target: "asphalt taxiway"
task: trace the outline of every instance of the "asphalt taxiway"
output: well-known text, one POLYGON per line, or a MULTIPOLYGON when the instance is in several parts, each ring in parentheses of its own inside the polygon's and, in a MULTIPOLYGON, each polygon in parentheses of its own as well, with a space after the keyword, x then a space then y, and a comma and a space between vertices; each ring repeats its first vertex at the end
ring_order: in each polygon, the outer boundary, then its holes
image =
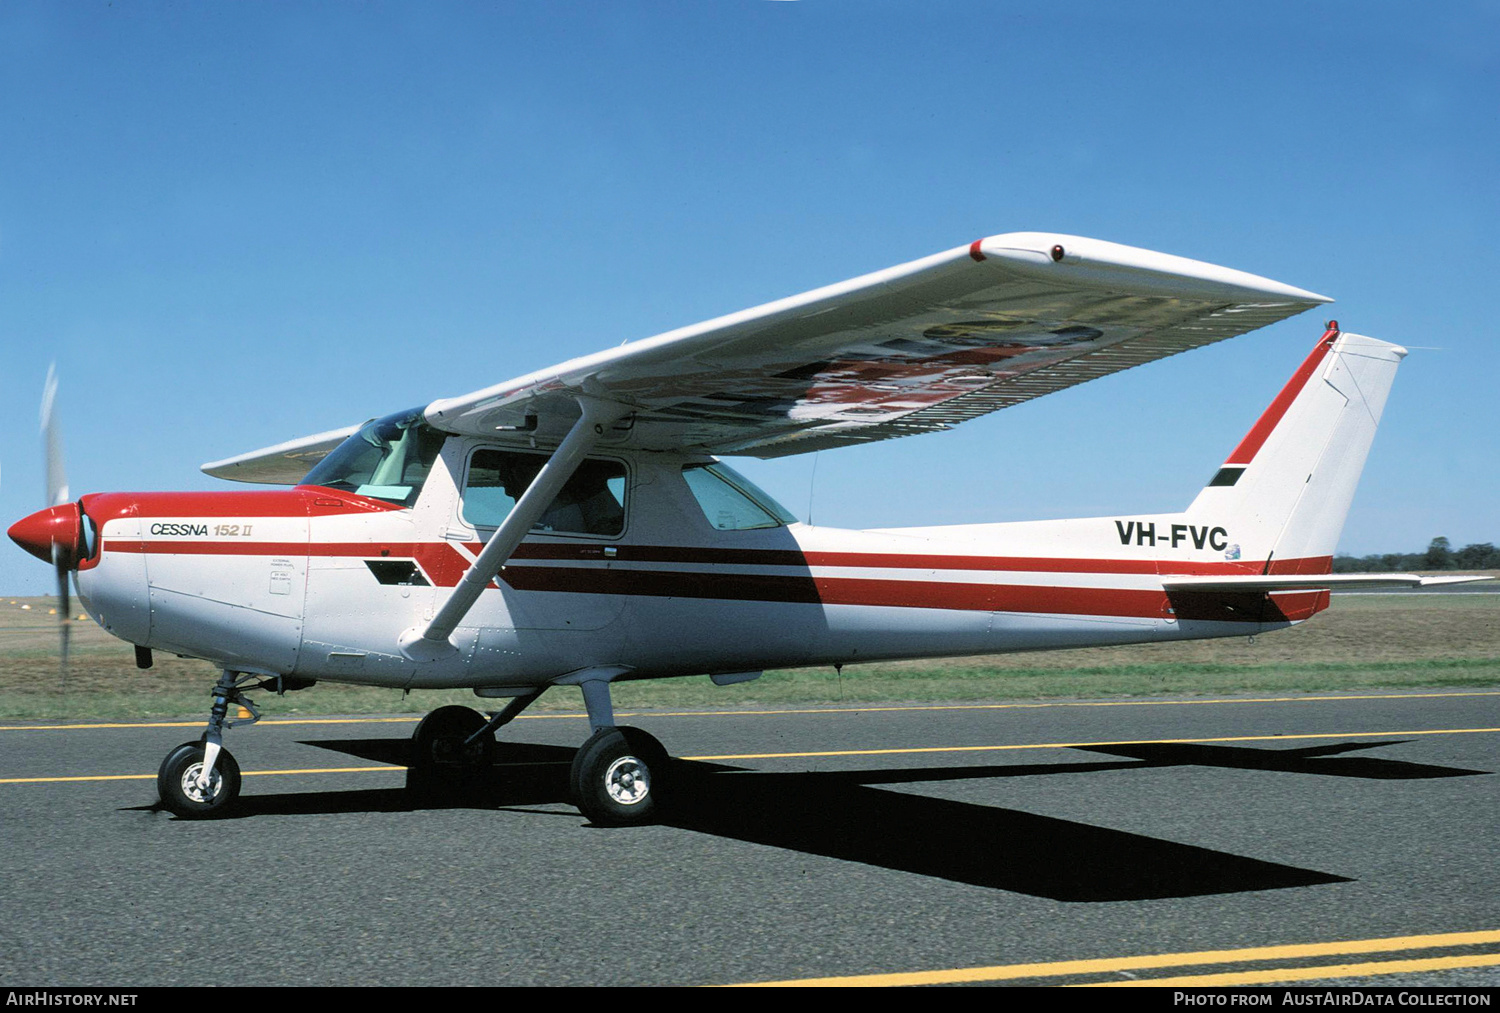
POLYGON ((588 730, 581 715, 524 717, 507 728, 492 782, 473 796, 433 808, 403 791, 408 719, 269 721, 227 737, 245 773, 242 802, 230 819, 183 822, 155 807, 154 768, 171 746, 196 736, 201 724, 8 724, 0 732, 0 982, 7 984, 720 984, 850 978, 866 982, 1122 983, 1189 979, 1207 984, 1307 981, 1500 984, 1500 900, 1495 859, 1500 841, 1500 691, 1471 690, 1256 698, 658 713, 619 718, 650 730, 681 758, 673 808, 661 826, 596 829, 565 802, 567 761, 588 730))

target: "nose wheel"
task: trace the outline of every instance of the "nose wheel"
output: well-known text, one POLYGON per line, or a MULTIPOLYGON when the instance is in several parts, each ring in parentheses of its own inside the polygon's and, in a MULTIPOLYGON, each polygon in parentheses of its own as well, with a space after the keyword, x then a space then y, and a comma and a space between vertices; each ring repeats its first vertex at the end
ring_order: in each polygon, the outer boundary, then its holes
POLYGON ((201 819, 223 814, 238 796, 241 782, 240 768, 234 758, 222 745, 222 734, 228 728, 258 721, 261 713, 243 691, 280 685, 277 681, 225 670, 215 686, 208 727, 199 740, 182 744, 168 754, 158 771, 157 786, 162 805, 181 819, 201 819), (236 707, 244 716, 231 720, 228 715, 231 706, 236 707))
POLYGON ((185 819, 201 819, 221 814, 239 795, 241 776, 238 764, 228 751, 221 748, 205 779, 206 744, 200 740, 182 744, 169 753, 159 768, 157 779, 158 792, 163 805, 174 814, 185 819))

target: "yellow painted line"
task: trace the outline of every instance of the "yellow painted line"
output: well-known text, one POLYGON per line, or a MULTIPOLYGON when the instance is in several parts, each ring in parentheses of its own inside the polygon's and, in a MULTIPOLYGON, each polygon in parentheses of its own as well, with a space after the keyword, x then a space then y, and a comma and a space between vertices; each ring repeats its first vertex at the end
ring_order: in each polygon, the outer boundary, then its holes
POLYGON ((242 771, 243 776, 305 775, 310 774, 378 772, 383 771, 406 772, 406 766, 389 765, 379 765, 377 766, 367 766, 270 770, 242 771))
MULTIPOLYGON (((951 753, 1102 747, 1126 745, 1195 744, 1223 742, 1282 741, 1304 739, 1332 739, 1377 736, 1419 736, 1500 732, 1500 728, 1474 728, 1301 734, 1204 738, 1183 738, 1148 740, 1121 740, 973 746, 917 747, 874 749, 680 756, 686 761, 712 761, 951 753)), ((156 775, 133 774, 129 775, 96 775, 14 778, 0 778, 0 784, 149 779, 156 775)), ((359 772, 407 769, 392 765, 388 766, 317 768, 241 772, 244 776, 359 772)))
MULTIPOLYGON (((1192 706, 1236 704, 1320 702, 1500 696, 1500 690, 1486 691, 1273 697, 1255 698, 1162 699, 1091 701, 1036 701, 983 704, 916 704, 744 710, 740 709, 724 709, 693 711, 656 711, 622 712, 620 716, 683 717, 733 717, 895 712, 1025 710, 1069 708, 1105 708, 1161 706, 1192 706)), ((586 713, 520 715, 521 720, 563 717, 584 718, 586 713)))
MULTIPOLYGON (((404 772, 407 768, 403 766, 383 765, 371 766, 242 771, 242 776, 260 776, 353 773, 387 771, 404 772)), ((155 780, 156 774, 130 774, 126 775, 100 775, 12 778, 0 779, 0 784, 141 780, 155 780)))
POLYGON ((147 774, 130 774, 128 775, 101 775, 13 778, 0 779, 0 784, 45 783, 98 781, 149 780, 154 779, 157 775, 147 774))
POLYGON ((1318 979, 1357 977, 1481 967, 1500 965, 1500 954, 1478 954, 1472 955, 1320 966, 1288 968, 1116 981, 1072 985, 1067 987, 1141 987, 1250 985, 1302 981, 1318 979))
MULTIPOLYGON (((751 710, 731 709, 669 711, 618 711, 616 717, 744 717, 893 712, 1023 710, 1069 708, 1095 708, 1293 703, 1481 697, 1500 696, 1498 691, 1483 691, 1346 695, 1220 698, 1201 699, 1022 702, 988 704, 876 705, 837 707, 764 709, 751 710)), ((202 727, 203 720, 186 721, 0 725, 0 731, 30 731, 202 727)), ((409 723, 417 722, 422 715, 414 714, 410 716, 266 719, 258 723, 262 726, 409 723)), ((521 714, 516 720, 583 720, 587 715, 582 712, 521 714)))
POLYGON ((976 752, 1102 747, 1128 745, 1183 744, 1349 738, 1376 736, 1417 736, 1500 732, 1500 728, 1474 728, 1389 731, 1373 731, 1222 737, 1159 739, 1155 740, 1132 739, 1083 742, 1064 742, 996 745, 898 748, 685 756, 680 759, 694 761, 714 761, 912 754, 976 752))
MULTIPOLYGON (((188 721, 157 722, 77 723, 73 724, 0 726, 0 731, 31 731, 172 728, 204 728, 207 719, 188 721)), ((268 719, 257 723, 263 726, 274 725, 358 724, 373 723, 413 723, 420 719, 420 714, 407 717, 389 717, 302 719, 268 719)))
MULTIPOLYGON (((1282 945, 1110 958, 1084 959, 982 967, 743 983, 740 987, 819 986, 895 986, 947 984, 1075 975, 1176 967, 1455 947, 1500 942, 1500 931, 1483 931, 1392 937, 1321 943, 1282 945)), ((1153 979, 1109 984, 1168 984, 1173 979, 1153 979)), ((1436 959, 1474 959, 1461 957, 1436 959)))

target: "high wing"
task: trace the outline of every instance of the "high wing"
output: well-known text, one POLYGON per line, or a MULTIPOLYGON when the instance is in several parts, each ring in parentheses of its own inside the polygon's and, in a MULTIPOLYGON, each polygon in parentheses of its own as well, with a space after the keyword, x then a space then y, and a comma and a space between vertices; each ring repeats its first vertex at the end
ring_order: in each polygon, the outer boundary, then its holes
POLYGON ((1012 233, 563 363, 474 393, 431 403, 427 420, 441 430, 496 438, 507 431, 561 430, 578 417, 578 396, 627 405, 632 447, 775 457, 934 431, 1094 378, 1253 330, 1329 301, 1326 297, 1243 272, 1103 241, 1057 234, 1012 233))
MULTIPOLYGON (((1331 300, 1269 279, 1189 259, 1082 237, 1043 233, 1011 233, 556 365, 473 393, 430 403, 425 418, 438 429, 496 439, 560 439, 579 416, 579 397, 625 407, 612 438, 643 449, 777 457, 934 431, 1094 378, 1257 329, 1331 300)), ((240 481, 294 483, 354 428, 311 436, 202 466, 208 474, 240 481)))

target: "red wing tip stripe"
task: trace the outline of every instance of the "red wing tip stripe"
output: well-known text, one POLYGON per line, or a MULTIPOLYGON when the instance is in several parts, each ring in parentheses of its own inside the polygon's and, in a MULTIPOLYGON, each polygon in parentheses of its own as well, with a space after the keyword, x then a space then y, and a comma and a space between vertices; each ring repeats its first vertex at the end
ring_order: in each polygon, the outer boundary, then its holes
POLYGON ((983 240, 976 240, 969 246, 969 255, 975 262, 981 262, 987 259, 983 253, 981 248, 983 240))

